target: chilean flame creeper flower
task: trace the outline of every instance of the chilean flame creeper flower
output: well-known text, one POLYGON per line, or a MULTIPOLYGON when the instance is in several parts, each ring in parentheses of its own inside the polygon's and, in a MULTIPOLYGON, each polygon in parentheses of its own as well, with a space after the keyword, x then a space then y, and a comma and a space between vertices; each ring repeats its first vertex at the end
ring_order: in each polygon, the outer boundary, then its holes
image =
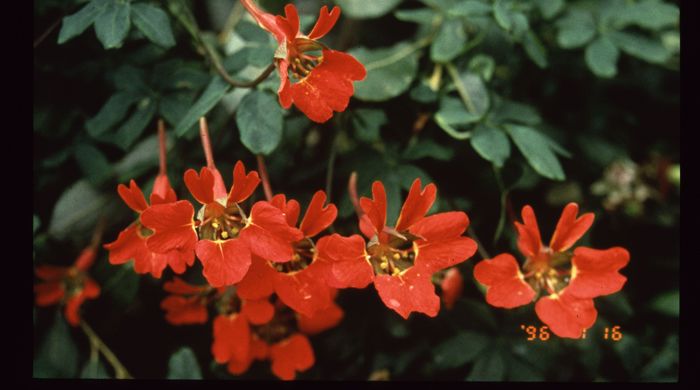
POLYGON ((513 308, 530 303, 545 291, 547 295, 536 301, 535 310, 539 318, 559 337, 579 338, 584 330, 590 328, 595 322, 597 314, 593 301, 595 297, 612 294, 621 290, 627 279, 617 272, 629 263, 629 252, 621 246, 603 250, 581 247, 569 251, 575 242, 587 232, 594 220, 594 214, 587 213, 577 218, 578 204, 570 203, 564 208, 548 247, 543 245, 533 209, 528 205, 522 208, 523 223, 515 222, 518 233, 518 249, 527 258, 521 270, 514 256, 506 253, 481 262, 475 266, 474 275, 479 282, 487 286, 486 300, 491 305, 504 308, 513 308))
POLYGON ((241 0, 242 3, 262 28, 273 34, 279 45, 275 53, 275 59, 280 79, 280 85, 278 89, 279 101, 282 106, 288 109, 292 103, 310 119, 320 123, 325 122, 331 118, 334 111, 341 112, 345 110, 354 91, 353 81, 364 80, 366 71, 363 65, 350 55, 339 51, 331 50, 318 41, 332 29, 340 15, 340 8, 336 6, 329 12, 327 6, 322 7, 317 21, 311 32, 307 35, 300 33, 299 15, 295 6, 291 4, 285 5, 285 17, 264 13, 252 0, 241 0))
MULTIPOLYGON (((324 206, 326 195, 324 191, 317 191, 314 195, 299 226, 299 230, 303 233, 303 238, 290 244, 293 254, 290 258, 283 262, 269 262, 256 256, 253 257, 253 263, 247 276, 238 285, 238 293, 243 297, 252 299, 266 297, 275 292, 282 302, 294 310, 308 316, 312 316, 317 311, 328 307, 332 302, 333 293, 321 274, 314 242, 312 238, 332 224, 337 215, 337 209, 335 205, 331 204, 324 206)), ((285 195, 279 194, 273 197, 270 203, 283 212, 290 227, 295 227, 300 213, 300 205, 295 199, 287 201, 285 195)))
MULTIPOLYGON (((194 262, 194 253, 177 247, 172 248, 162 253, 156 253, 147 247, 147 238, 154 232, 142 224, 141 217, 145 210, 149 208, 143 193, 133 179, 128 187, 120 183, 117 190, 124 203, 140 215, 130 226, 121 231, 116 241, 103 245, 109 252, 109 262, 116 265, 125 263, 134 258, 134 270, 141 274, 149 273, 156 278, 160 278, 164 269, 169 265, 174 272, 180 274, 184 272, 187 266, 191 266, 194 262)), ((161 120, 158 127, 160 150, 160 171, 155 181, 150 198, 151 205, 167 204, 177 202, 177 197, 169 182, 166 171, 166 157, 165 130, 163 121, 161 120)))
POLYGON ((362 288, 373 282, 384 304, 405 318, 412 312, 420 312, 432 317, 436 316, 440 306, 440 300, 436 293, 431 278, 434 273, 465 261, 475 253, 477 246, 472 239, 462 236, 470 223, 466 213, 454 211, 425 216, 435 201, 437 189, 433 183, 421 190, 421 181, 417 178, 413 183, 395 226, 391 227, 386 226, 386 195, 383 183, 376 181, 372 187, 373 199, 361 198, 360 203, 363 214, 360 219, 360 229, 370 241, 365 249, 365 240, 359 235, 344 237, 337 234, 322 238, 318 243, 317 248, 329 285, 336 288, 362 288))
POLYGON ((61 302, 65 302, 65 317, 72 326, 77 326, 80 322, 79 308, 86 299, 96 299, 100 293, 100 287, 93 279, 88 276, 87 271, 94 262, 96 255, 95 248, 89 247, 84 250, 71 267, 64 267, 49 265, 36 266, 35 275, 44 282, 34 285, 34 291, 36 295, 35 302, 37 306, 50 306, 61 302))

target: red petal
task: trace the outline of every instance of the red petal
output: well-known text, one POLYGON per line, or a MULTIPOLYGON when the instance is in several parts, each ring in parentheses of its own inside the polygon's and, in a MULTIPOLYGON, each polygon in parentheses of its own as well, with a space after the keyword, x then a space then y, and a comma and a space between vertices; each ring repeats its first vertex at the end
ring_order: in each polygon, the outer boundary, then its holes
POLYGON ((248 370, 253 361, 252 356, 248 355, 244 360, 240 361, 233 359, 229 360, 227 368, 230 373, 234 375, 238 375, 242 374, 248 370))
POLYGON ((247 175, 245 172, 245 166, 240 160, 234 165, 233 176, 233 184, 229 193, 227 203, 230 204, 233 202, 239 203, 250 197, 257 187, 260 182, 259 174, 255 171, 250 171, 247 175))
POLYGON ((274 282, 277 272, 269 265, 267 261, 252 254, 252 262, 247 274, 237 286, 237 294, 243 299, 260 299, 269 297, 274 291, 274 282))
POLYGON ((267 343, 259 338, 256 334, 252 334, 251 341, 251 350, 250 355, 258 360, 263 360, 267 358, 269 354, 269 348, 267 343))
POLYGON ((250 252, 246 243, 238 239, 232 239, 223 241, 200 240, 196 246, 196 253, 203 266, 203 274, 211 286, 216 287, 228 286, 239 282, 245 275, 250 267, 251 261, 250 252))
POLYGON ((441 283, 442 295, 442 300, 447 309, 451 309, 462 293, 463 289, 463 278, 460 272, 457 268, 450 268, 446 273, 444 278, 441 283))
POLYGON ((337 207, 331 203, 323 207, 326 200, 326 195, 324 191, 317 191, 314 195, 308 207, 303 220, 302 221, 300 227, 306 237, 313 237, 331 225, 337 216, 337 207))
POLYGON ((469 224, 469 220, 465 212, 458 211, 452 211, 432 215, 424 218, 417 222, 409 229, 410 233, 423 238, 428 241, 440 241, 460 237, 467 228, 469 224))
POLYGON ((168 255, 157 254, 149 250, 146 244, 146 239, 138 235, 139 226, 135 224, 122 231, 119 235, 116 241, 103 245, 109 252, 109 262, 116 265, 125 263, 132 259, 134 260, 134 271, 140 274, 150 273, 156 278, 160 278, 164 269, 167 265, 168 259, 168 255))
POLYGON ((304 371, 312 367, 315 361, 313 350, 309 341, 306 336, 297 333, 286 339, 270 347, 270 357, 272 361, 271 368, 273 373, 282 380, 290 380, 294 379, 296 371, 304 371))
POLYGON ((580 338, 582 334, 583 330, 590 328, 595 322, 597 316, 597 312, 592 299, 582 299, 574 297, 565 290, 558 296, 554 294, 542 298, 535 304, 535 310, 540 320, 546 324, 554 334, 560 337, 575 338, 580 338))
POLYGON ((289 79, 288 74, 289 62, 285 59, 277 60, 278 73, 280 78, 280 84, 278 88, 279 103, 284 109, 289 109, 292 103, 293 99, 291 92, 291 83, 289 79))
POLYGON ((323 60, 309 75, 297 83, 291 85, 291 94, 295 105, 311 120, 320 123, 325 122, 331 118, 334 111, 341 112, 345 110, 354 91, 353 81, 362 80, 366 74, 365 67, 353 57, 345 53, 331 50, 323 50, 323 60))
POLYGON ((278 27, 283 30, 286 37, 288 41, 292 41, 296 37, 299 32, 299 17, 296 8, 293 4, 287 4, 284 9, 286 18, 280 16, 276 16, 275 19, 278 27))
POLYGON ((339 288, 364 288, 374 279, 374 272, 372 267, 366 259, 365 242, 363 238, 357 234, 350 237, 344 237, 337 234, 332 235, 323 237, 318 241, 316 246, 318 255, 316 261, 322 270, 321 274, 330 287, 339 288))
POLYGON ((156 204, 171 203, 177 201, 177 197, 175 192, 172 188, 168 179, 167 175, 163 174, 159 174, 156 179, 153 188, 152 192, 150 196, 150 201, 151 205, 156 204))
POLYGON ((416 178, 412 184, 407 197, 402 207, 395 229, 400 232, 409 228, 415 223, 422 219, 432 206, 435 200, 437 190, 435 185, 430 183, 422 191, 420 178, 416 178))
POLYGON ((452 239, 436 242, 432 242, 419 240, 416 244, 417 245, 415 263, 417 265, 423 266, 426 270, 433 273, 438 271, 463 262, 472 256, 477 251, 477 245, 475 241, 467 237, 460 237, 452 239))
POLYGON ((214 202, 214 182, 215 180, 213 172, 208 167, 202 167, 199 176, 194 169, 189 169, 185 172, 184 177, 185 184, 192 195, 196 200, 205 205, 214 202))
POLYGON ((133 179, 130 182, 129 188, 122 184, 119 184, 117 190, 120 196, 127 205, 133 210, 140 213, 144 211, 148 206, 145 199, 144 194, 133 179))
POLYGON ((217 316, 213 324, 213 338, 212 353, 217 363, 222 364, 227 362, 231 359, 241 361, 247 358, 250 350, 250 329, 245 316, 234 314, 229 316, 221 315, 217 316))
POLYGON ((270 203, 284 213, 286 218, 287 224, 292 227, 296 226, 297 221, 300 213, 300 205, 296 200, 292 199, 288 202, 286 200, 286 196, 283 194, 277 194, 271 199, 270 203))
POLYGON ((244 300, 242 305, 241 314, 245 316, 251 324, 260 325, 267 323, 273 318, 275 309, 273 305, 266 299, 259 300, 244 300))
POLYGON ((161 302, 160 307, 166 311, 166 320, 173 325, 202 324, 207 322, 208 316, 207 307, 201 302, 201 298, 197 296, 189 297, 184 297, 176 295, 170 295, 161 302))
POLYGON ((373 234, 378 234, 383 231, 386 221, 386 209, 387 205, 386 200, 386 193, 383 184, 379 181, 374 181, 372 187, 372 192, 373 198, 371 199, 364 197, 360 197, 360 206, 371 223, 374 229, 373 234))
POLYGON ((78 293, 67 300, 65 307, 65 316, 68 323, 73 326, 78 326, 80 319, 79 311, 80 307, 84 301, 85 297, 82 293, 78 293))
POLYGON ((278 27, 274 15, 266 13, 259 9, 253 0, 241 0, 241 2, 244 6, 257 22, 261 28, 262 28, 273 34, 278 42, 282 42, 285 38, 284 31, 278 27))
POLYGON ((515 221, 515 225, 519 235, 517 244, 521 253, 527 257, 534 257, 539 254, 542 243, 537 221, 533 210, 531 206, 527 205, 523 207, 521 214, 524 224, 515 221))
POLYGON ((171 251, 164 255, 167 259, 168 264, 175 274, 181 274, 185 272, 187 266, 192 266, 194 262, 195 255, 193 251, 184 249, 183 250, 177 249, 171 251))
POLYGON ((187 295, 194 294, 198 294, 208 289, 208 286, 198 286, 190 284, 178 277, 174 277, 172 281, 166 281, 163 286, 164 291, 174 294, 187 295))
POLYGON ((288 225, 284 214, 278 209, 266 201, 259 201, 253 205, 249 219, 249 225, 244 228, 240 234, 240 238, 246 242, 250 247, 252 253, 269 261, 284 262, 291 260, 293 253, 292 243, 300 240, 304 237, 301 231, 288 225))
POLYGON ((578 205, 575 203, 568 203, 564 209, 555 229, 555 231, 550 242, 551 249, 556 252, 563 252, 570 248, 577 240, 583 236, 593 223, 595 217, 593 213, 588 213, 584 214, 578 218, 576 218, 578 211, 578 205))
POLYGON ((167 253, 173 250, 178 250, 186 252, 193 250, 198 238, 193 224, 194 210, 191 204, 187 201, 182 200, 177 202, 158 205, 153 205, 143 212, 141 216, 141 223, 155 232, 147 238, 147 245, 150 250, 157 253, 167 253))
POLYGON ((282 273, 278 273, 275 285, 275 291, 282 302, 297 312, 310 316, 314 315, 318 310, 326 309, 332 302, 332 298, 329 288, 316 271, 316 268, 313 263, 302 271, 288 274, 282 273))
POLYGON ((50 281, 52 282, 41 283, 34 285, 34 291, 36 295, 35 302, 36 306, 47 306, 59 303, 63 297, 65 293, 62 281, 50 281))
POLYGON ((312 30, 309 34, 308 37, 313 40, 319 39, 327 34, 333 27, 336 23, 340 15, 341 10, 338 6, 334 6, 331 12, 329 14, 327 6, 323 6, 320 11, 318 19, 312 30))
POLYGON ((78 269, 84 271, 90 268, 94 262, 96 255, 96 250, 92 248, 85 248, 76 260, 74 266, 78 269))
POLYGON ((86 298, 91 299, 97 298, 100 294, 100 288, 98 284, 92 279, 86 276, 85 275, 84 282, 81 294, 86 298))
POLYGON ((300 331, 306 334, 311 335, 317 334, 337 326, 344 317, 344 312, 337 304, 333 303, 326 308, 318 311, 311 317, 300 314, 297 317, 297 323, 300 331))
POLYGON ((59 281, 64 278, 67 274, 70 268, 50 265, 43 265, 35 267, 35 273, 37 277, 43 280, 52 281, 59 281))
POLYGON ((440 303, 440 299, 435 293, 434 286, 430 280, 431 275, 426 271, 414 266, 398 276, 378 275, 375 279, 374 284, 384 304, 389 308, 394 310, 406 320, 411 312, 418 312, 423 313, 431 317, 435 317, 439 311, 440 303))
POLYGON ((474 267, 474 277, 482 284, 488 286, 486 297, 486 301, 493 306, 505 308, 512 308, 524 305, 530 303, 535 297, 536 293, 524 280, 518 264, 514 257, 509 254, 505 253, 497 256, 492 259, 487 259, 480 262, 474 267))
POLYGON ((572 259, 572 278, 567 290, 570 294, 580 298, 594 298, 603 295, 607 295, 615 293, 621 290, 627 279, 625 276, 621 275, 618 271, 629 263, 629 252, 625 249, 620 247, 616 247, 605 250, 600 250, 584 247, 579 247, 574 250, 574 255, 572 259))

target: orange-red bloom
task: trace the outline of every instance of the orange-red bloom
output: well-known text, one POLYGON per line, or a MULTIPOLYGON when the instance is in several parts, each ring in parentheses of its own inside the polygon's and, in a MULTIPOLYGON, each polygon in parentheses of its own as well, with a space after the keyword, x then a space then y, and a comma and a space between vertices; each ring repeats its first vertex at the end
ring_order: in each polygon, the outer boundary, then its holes
POLYGON ((163 289, 170 293, 161 303, 161 308, 166 311, 166 320, 173 325, 198 324, 202 324, 207 322, 208 316, 207 306, 209 302, 209 293, 213 290, 208 286, 196 286, 188 284, 179 278, 175 277, 173 281, 169 281, 164 284, 163 289))
MULTIPOLYGON (((133 210, 139 214, 138 218, 128 227, 122 231, 114 242, 105 244, 104 248, 109 251, 109 260, 111 264, 123 264, 132 259, 134 260, 134 270, 139 274, 149 273, 156 278, 160 278, 164 269, 168 266, 176 273, 181 274, 195 261, 193 252, 175 247, 163 253, 156 253, 147 247, 146 240, 154 232, 143 225, 141 219, 142 214, 149 208, 143 193, 134 180, 130 180, 129 188, 121 183, 116 190, 125 203, 133 210)), ((151 205, 170 204, 178 201, 165 173, 160 173, 156 180, 150 197, 151 205)))
MULTIPOLYGON (((294 254, 283 262, 269 262, 254 256, 253 263, 247 275, 238 286, 240 295, 245 298, 259 298, 268 296, 274 291, 282 302, 294 310, 307 316, 312 316, 317 311, 327 308, 332 302, 332 293, 322 275, 318 262, 316 262, 317 254, 312 238, 332 224, 337 215, 337 208, 332 204, 324 205, 326 198, 325 191, 316 191, 298 228, 303 234, 303 239, 288 244, 294 254)), ((300 204, 294 199, 287 201, 283 194, 277 194, 270 203, 284 213, 288 226, 295 228, 300 213, 300 204)))
POLYGON ((280 104, 285 108, 289 108, 292 103, 313 121, 322 123, 330 119, 334 111, 341 112, 345 110, 354 91, 353 81, 363 80, 367 74, 364 66, 353 57, 343 52, 331 50, 318 41, 332 29, 340 15, 340 8, 336 6, 329 12, 327 6, 322 7, 316 24, 307 36, 300 32, 299 14, 293 4, 285 5, 285 16, 277 16, 262 12, 252 0, 240 0, 262 28, 273 34, 279 45, 275 55, 275 59, 281 82, 278 91, 280 104))
POLYGON ((88 276, 87 271, 95 261, 96 251, 91 247, 84 250, 71 267, 65 267, 46 265, 36 267, 35 275, 44 282, 34 285, 35 299, 36 306, 48 306, 62 302, 65 303, 65 317, 72 326, 77 326, 80 321, 79 308, 86 299, 96 299, 100 293, 100 287, 93 279, 88 276))
POLYGON ((523 223, 515 222, 519 234, 518 248, 526 258, 522 272, 514 257, 506 253, 481 262, 475 266, 474 275, 477 280, 488 287, 486 301, 495 307, 512 308, 530 303, 543 291, 548 295, 538 300, 535 307, 537 315, 559 337, 579 338, 583 331, 594 324, 597 314, 593 301, 595 297, 612 294, 621 290, 627 279, 618 272, 629 263, 629 252, 620 246, 601 251, 581 246, 570 252, 570 248, 583 236, 593 223, 594 215, 589 212, 577 218, 578 204, 570 203, 564 209, 548 247, 543 245, 533 209, 526 205, 522 211, 523 223))
POLYGON ((441 298, 447 309, 452 309, 452 308, 457 300, 461 296, 463 288, 463 278, 460 272, 456 267, 451 267, 446 273, 440 285, 442 292, 441 298))
POLYGON ((431 279, 432 274, 465 261, 475 253, 477 246, 472 239, 462 236, 470 221, 464 212, 448 212, 425 216, 435 200, 436 188, 432 183, 421 189, 421 181, 417 178, 413 183, 394 228, 386 226, 386 196, 383 184, 377 181, 372 185, 373 199, 361 198, 360 203, 363 214, 360 220, 360 230, 370 240, 365 250, 365 241, 358 235, 343 237, 337 234, 319 240, 317 248, 329 285, 336 288, 363 288, 372 281, 385 305, 405 318, 412 312, 420 312, 432 317, 439 311, 440 302, 431 279))
POLYGON ((223 181, 215 168, 203 167, 198 175, 192 168, 184 174, 185 183, 192 194, 203 206, 194 221, 195 212, 192 205, 185 201, 153 206, 143 213, 141 221, 155 233, 146 240, 150 250, 160 253, 177 248, 184 251, 195 251, 203 266, 203 274, 211 286, 216 287, 231 285, 241 281, 250 268, 253 255, 271 261, 285 261, 291 258, 293 253, 290 243, 302 238, 302 232, 287 225, 284 214, 268 202, 261 201, 254 204, 248 216, 244 213, 239 204, 251 196, 260 181, 257 172, 253 171, 246 174, 244 164, 238 160, 233 171, 233 184, 230 191, 226 193, 223 181))

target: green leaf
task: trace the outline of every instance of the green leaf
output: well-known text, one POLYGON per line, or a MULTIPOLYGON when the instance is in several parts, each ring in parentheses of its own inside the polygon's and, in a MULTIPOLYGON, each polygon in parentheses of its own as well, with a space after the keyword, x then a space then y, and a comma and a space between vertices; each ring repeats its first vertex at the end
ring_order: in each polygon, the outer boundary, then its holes
POLYGON ((493 110, 490 115, 490 119, 495 122, 500 124, 506 122, 515 122, 533 126, 541 123, 541 118, 537 111, 532 106, 504 99, 498 99, 493 110))
POLYGON ((109 49, 119 47, 124 39, 125 39, 130 27, 130 3, 116 0, 111 0, 106 6, 103 12, 99 14, 95 20, 95 29, 97 37, 103 45, 105 49, 109 49))
POLYGON ((492 78, 495 68, 495 63, 494 59, 490 56, 482 54, 477 54, 471 58, 468 64, 468 71, 482 78, 483 80, 488 81, 492 78))
POLYGON ((94 23, 97 16, 106 8, 106 2, 98 0, 93 0, 86 5, 74 14, 64 17, 62 21, 62 26, 59 34, 57 44, 63 44, 74 37, 83 33, 88 27, 94 23))
POLYGON ((481 354, 479 358, 475 363, 466 379, 468 381, 502 381, 505 376, 505 359, 501 351, 497 348, 491 347, 485 353, 481 354))
POLYGON ((546 20, 551 19, 559 13, 563 9, 565 4, 563 0, 535 0, 535 3, 538 7, 542 15, 546 20))
POLYGON ((657 0, 647 0, 628 5, 625 12, 624 17, 625 24, 635 24, 641 27, 653 30, 657 30, 676 25, 679 21, 680 13, 678 7, 674 4, 667 3, 657 0))
MULTIPOLYGON (((427 185, 429 183, 433 182, 432 178, 422 169, 414 165, 410 164, 403 164, 396 167, 394 173, 401 189, 408 190, 410 189, 412 184, 416 178, 420 179, 423 186, 427 185)), ((398 217, 398 212, 395 216, 398 217)))
POLYGON ((153 118, 157 109, 155 102, 150 98, 144 98, 137 104, 136 109, 133 113, 117 130, 112 139, 115 144, 124 150, 127 150, 139 137, 153 118))
POLYGON ((200 117, 204 116, 220 101, 230 88, 230 85, 221 78, 217 76, 215 76, 202 94, 182 118, 177 125, 174 131, 177 137, 181 137, 198 121, 200 117))
POLYGON ((511 30, 513 26, 513 22, 511 19, 510 11, 508 9, 505 0, 495 0, 493 7, 494 18, 500 27, 507 31, 511 30))
POLYGON ((547 53, 545 48, 542 43, 536 35, 532 31, 528 30, 523 37, 522 43, 527 55, 538 67, 542 68, 546 68, 548 65, 547 57, 547 53))
POLYGON ((481 157, 491 162, 498 167, 502 167, 504 163, 510 155, 511 151, 510 144, 506 135, 500 130, 484 125, 482 125, 477 127, 470 139, 471 145, 481 157))
POLYGON ((554 180, 565 180, 565 175, 559 162, 552 149, 551 142, 548 138, 539 132, 531 128, 524 126, 510 124, 506 124, 505 126, 514 143, 524 156, 532 168, 544 177, 554 180))
POLYGON ((33 216, 33 235, 35 235, 37 231, 41 226, 41 222, 39 217, 35 214, 33 216))
POLYGON ((357 109, 354 113, 352 120, 355 136, 358 140, 369 143, 370 143, 380 140, 380 128, 389 121, 384 111, 377 109, 357 109))
POLYGON ((171 355, 168 364, 168 370, 167 379, 202 379, 201 371, 194 352, 188 347, 183 347, 171 355))
POLYGON ((458 131, 460 128, 464 128, 468 125, 478 122, 482 117, 473 114, 468 111, 461 100, 450 96, 445 96, 440 100, 440 108, 436 113, 434 118, 437 124, 451 136, 457 139, 467 139, 471 133, 458 131))
POLYGON ((467 37, 461 21, 457 19, 446 19, 441 25, 440 29, 431 46, 430 51, 430 56, 433 61, 443 63, 451 61, 463 51, 467 41, 467 37))
POLYGON ((118 90, 129 91, 139 94, 147 94, 148 90, 146 84, 146 74, 144 70, 135 66, 129 65, 122 65, 113 73, 112 78, 114 85, 118 90))
MULTIPOLYGON (((490 99, 489 92, 481 78, 477 75, 465 70, 465 71, 460 72, 458 82, 461 82, 462 86, 467 93, 472 104, 474 112, 472 114, 483 116, 488 110, 490 103, 490 99)), ((456 83, 454 87, 458 91, 456 83)), ((464 107, 470 109, 470 108, 466 106, 464 107)))
POLYGON ((167 48, 175 45, 175 40, 171 28, 169 19, 167 15, 161 8, 145 3, 136 3, 131 9, 131 16, 135 25, 148 39, 157 44, 167 48))
POLYGON ((585 53, 585 60, 590 70, 599 77, 609 78, 614 77, 617 73, 617 63, 619 56, 619 51, 609 38, 602 36, 596 39, 587 46, 585 53))
POLYGON ((188 91, 170 94, 162 97, 159 102, 159 113, 161 117, 165 119, 167 123, 176 126, 192 106, 195 100, 195 94, 188 91))
POLYGON ((81 379, 110 379, 111 377, 107 371, 105 367, 99 359, 93 360, 91 359, 86 362, 81 371, 80 376, 81 379))
POLYGON ((282 110, 279 105, 276 98, 269 94, 261 91, 252 91, 243 98, 238 108, 236 116, 236 120, 240 133, 241 142, 254 154, 261 154, 268 155, 277 147, 282 138, 283 125, 282 110))
POLYGON ((357 19, 367 19, 380 17, 386 14, 396 7, 402 0, 374 0, 370 1, 362 0, 335 0, 342 10, 343 13, 352 18, 357 19))
POLYGON ((425 24, 430 25, 437 16, 437 14, 434 10, 427 8, 419 8, 421 9, 400 10, 394 11, 394 16, 399 20, 407 22, 411 22, 421 24, 425 24))
POLYGON ((433 358, 436 368, 442 370, 447 369, 451 369, 463 366, 468 363, 474 361, 489 344, 488 337, 484 334, 468 331, 461 331, 438 345, 432 350, 433 358))
MULTIPOLYGON (((148 170, 159 165, 159 160, 158 156, 159 150, 158 136, 155 134, 146 138, 134 146, 130 150, 120 161, 113 165, 117 178, 117 182, 125 182, 132 178, 140 176, 148 170)), ((168 151, 172 149, 174 144, 172 137, 168 137, 166 144, 168 151)))
POLYGON ((118 92, 111 96, 105 104, 95 116, 85 122, 85 126, 89 135, 94 137, 98 137, 114 126, 124 118, 129 108, 133 104, 139 100, 139 97, 130 92, 118 92))
POLYGON ((48 229, 49 234, 59 240, 63 240, 69 235, 87 231, 94 226, 100 213, 107 201, 107 197, 99 193, 89 184, 87 180, 80 180, 65 191, 59 198, 53 210, 48 229))
MULTIPOLYGON (((119 267, 118 271, 114 272, 110 272, 109 277, 102 284, 102 292, 113 300, 115 304, 123 308, 132 304, 138 292, 140 279, 138 274, 135 273, 133 269, 133 261, 119 267)), ((107 264, 110 268, 115 266, 107 264)), ((95 274, 97 278, 98 274, 96 270, 95 274)))
POLYGON ((454 4, 448 8, 447 15, 460 17, 469 16, 482 16, 490 14, 492 10, 492 7, 485 3, 481 1, 471 0, 463 0, 454 4))
POLYGON ((446 161, 451 160, 454 154, 453 149, 444 146, 437 143, 430 138, 426 138, 418 141, 415 143, 408 146, 403 153, 402 156, 405 160, 412 161, 427 157, 433 158, 437 160, 446 161))
POLYGON ((38 352, 33 364, 33 377, 38 378, 73 378, 77 374, 78 366, 78 350, 72 338, 69 326, 60 311, 57 310, 53 324, 49 329, 38 352))
POLYGON ((559 29, 557 37, 558 44, 563 48, 574 48, 582 46, 589 42, 596 35, 596 26, 592 15, 589 11, 571 10, 566 16, 560 19, 556 23, 559 29))
POLYGON ((662 43, 639 35, 623 32, 613 31, 608 34, 610 39, 619 49, 630 55, 652 63, 661 64, 665 63, 670 58, 670 53, 662 43))
POLYGON ((674 317, 678 317, 680 309, 679 294, 679 290, 674 290, 672 291, 666 292, 659 295, 652 300, 650 304, 651 309, 659 313, 669 316, 674 317))
POLYGON ((667 337, 661 350, 655 353, 653 359, 642 368, 639 374, 641 379, 648 380, 655 380, 664 374, 669 374, 672 380, 678 380, 679 345, 678 334, 672 334, 667 337))
POLYGON ((349 53, 358 59, 366 67, 367 77, 362 81, 354 83, 356 97, 361 100, 368 101, 385 101, 401 94, 408 89, 416 75, 418 67, 418 58, 417 47, 405 42, 403 42, 388 48, 372 49, 361 47, 349 51, 349 53))
POLYGON ((508 368, 506 378, 507 381, 518 382, 540 382, 545 380, 544 375, 538 370, 528 364, 509 354, 506 359, 508 368))
POLYGON ((92 184, 98 186, 112 174, 112 168, 108 160, 100 150, 89 144, 81 143, 76 146, 74 150, 74 155, 79 166, 83 173, 92 184))

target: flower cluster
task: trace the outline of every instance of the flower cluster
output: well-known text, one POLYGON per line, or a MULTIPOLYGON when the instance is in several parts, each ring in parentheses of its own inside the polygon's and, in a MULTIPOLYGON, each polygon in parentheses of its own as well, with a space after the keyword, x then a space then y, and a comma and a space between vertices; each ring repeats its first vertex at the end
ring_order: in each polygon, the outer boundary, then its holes
POLYGON ((486 301, 496 307, 513 308, 530 303, 543 293, 547 294, 536 302, 535 310, 539 318, 559 337, 580 338, 584 330, 594 325, 597 315, 593 298, 619 292, 627 280, 618 271, 629 263, 629 252, 620 246, 602 250, 579 246, 574 251, 569 250, 583 236, 593 223, 594 214, 587 213, 577 218, 578 204, 570 203, 564 208, 548 247, 543 245, 533 207, 525 206, 522 210, 523 223, 515 222, 518 233, 518 248, 526 258, 522 269, 512 255, 505 253, 478 263, 474 269, 474 277, 481 283, 487 286, 486 301))
POLYGON ((413 311, 436 317, 440 307, 440 299, 435 291, 435 283, 440 286, 446 306, 450 308, 461 292, 462 277, 453 266, 466 260, 476 252, 476 242, 462 235, 470 222, 465 212, 450 212, 425 216, 435 201, 437 189, 432 183, 422 188, 419 178, 414 181, 394 227, 386 226, 386 194, 381 181, 373 184, 373 199, 363 198, 358 201, 359 230, 365 235, 323 234, 337 218, 337 206, 327 202, 325 191, 316 191, 303 213, 299 202, 281 193, 253 203, 254 192, 262 181, 269 188, 263 164, 258 172, 248 170, 240 160, 233 167, 231 187, 227 189, 213 158, 206 123, 202 117, 200 132, 207 162, 199 171, 190 168, 184 174, 185 185, 198 205, 177 197, 169 184, 165 167, 165 135, 161 125, 161 168, 148 204, 135 182, 117 187, 118 192, 127 205, 139 214, 137 219, 120 233, 117 241, 105 245, 111 264, 122 264, 133 259, 135 271, 161 278, 166 267, 180 275, 199 258, 207 285, 193 286, 178 278, 165 283, 165 290, 171 294, 161 302, 168 321, 175 325, 206 323, 214 309, 212 353, 216 361, 227 366, 232 375, 244 372, 254 360, 270 360, 273 373, 284 380, 313 366, 314 356, 307 336, 335 326, 341 321, 344 312, 335 303, 337 289, 364 288, 372 281, 385 305, 407 319, 413 311))

